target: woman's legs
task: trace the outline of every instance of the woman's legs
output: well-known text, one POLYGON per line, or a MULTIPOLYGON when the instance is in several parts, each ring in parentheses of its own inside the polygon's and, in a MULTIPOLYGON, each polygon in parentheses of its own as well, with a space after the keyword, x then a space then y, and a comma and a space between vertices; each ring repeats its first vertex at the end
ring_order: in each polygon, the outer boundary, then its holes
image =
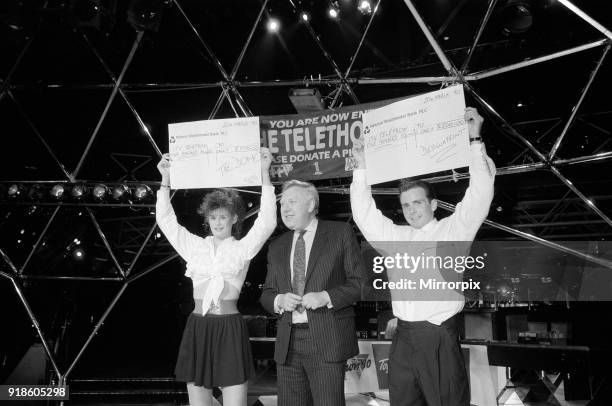
POLYGON ((187 388, 190 406, 212 406, 212 389, 208 389, 202 386, 197 386, 192 382, 187 383, 187 388))
POLYGON ((248 381, 241 384, 237 385, 222 387, 223 403, 224 406, 247 406, 247 397, 248 381))

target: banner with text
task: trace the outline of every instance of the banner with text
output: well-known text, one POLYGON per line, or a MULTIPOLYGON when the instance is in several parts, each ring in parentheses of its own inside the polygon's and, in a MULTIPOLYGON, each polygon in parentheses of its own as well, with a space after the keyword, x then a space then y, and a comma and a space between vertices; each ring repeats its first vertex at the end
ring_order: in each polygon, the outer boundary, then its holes
POLYGON ((362 115, 364 111, 384 106, 402 99, 401 98, 350 106, 336 109, 304 114, 273 116, 260 116, 262 144, 270 149, 273 159, 270 172, 272 181, 284 181, 290 179, 309 180, 350 177, 354 166, 352 158, 352 150, 353 140, 361 137, 362 115))

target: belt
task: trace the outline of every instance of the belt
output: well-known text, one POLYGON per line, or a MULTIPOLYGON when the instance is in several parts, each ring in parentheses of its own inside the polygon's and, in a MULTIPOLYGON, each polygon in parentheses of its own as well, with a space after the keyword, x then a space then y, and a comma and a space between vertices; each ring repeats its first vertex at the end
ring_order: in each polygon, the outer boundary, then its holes
POLYGON ((457 329, 457 323, 456 316, 454 316, 442 322, 440 326, 434 324, 428 321, 405 321, 398 318, 398 327, 402 328, 411 329, 437 328, 444 327, 452 329, 457 329))
POLYGON ((292 326, 293 328, 302 329, 307 329, 309 328, 309 324, 307 323, 293 323, 292 326))
MULTIPOLYGON (((221 300, 218 302, 218 306, 213 306, 208 310, 206 314, 222 315, 239 313, 237 306, 237 300, 221 300)), ((195 306, 193 312, 194 314, 202 315, 202 299, 195 299, 195 306)))

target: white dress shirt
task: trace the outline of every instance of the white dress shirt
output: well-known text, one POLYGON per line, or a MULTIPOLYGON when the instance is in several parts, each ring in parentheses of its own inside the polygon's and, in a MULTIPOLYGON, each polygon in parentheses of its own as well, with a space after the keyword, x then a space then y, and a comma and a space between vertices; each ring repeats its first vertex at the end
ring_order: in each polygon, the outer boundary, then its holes
MULTIPOLYGON (((304 230, 306 231, 303 236, 305 244, 305 276, 308 269, 309 258, 318 224, 317 218, 315 217, 304 230)), ((297 240, 299 237, 300 231, 295 230, 293 236, 290 258, 290 264, 291 280, 292 282, 294 273, 293 268, 293 263, 295 247, 297 240)), ((292 313, 292 323, 304 323, 308 322, 307 314, 306 310, 301 313, 294 311, 292 313)), ((277 295, 274 301, 274 307, 276 312, 282 314, 283 310, 278 307, 278 297, 281 295, 277 295)))
POLYGON ((157 192, 156 213, 156 220, 160 228, 172 246, 187 263, 186 276, 192 279, 194 300, 202 300, 202 314, 206 314, 211 306, 218 305, 219 300, 237 300, 245 279, 250 261, 259 251, 276 227, 276 201, 273 186, 262 186, 261 204, 258 216, 248 233, 240 240, 230 237, 222 241, 215 250, 212 236, 202 238, 191 233, 178 223, 170 201, 168 188, 162 188, 157 192), (223 289, 226 283, 236 289, 223 289))
MULTIPOLYGON (((366 170, 359 169, 353 170, 353 179, 350 190, 352 212, 354 220, 366 239, 372 241, 473 241, 478 230, 487 217, 493 196, 494 188, 495 165, 487 156, 482 143, 472 143, 470 147, 471 160, 469 165, 470 181, 463 200, 457 204, 453 214, 439 221, 434 219, 419 229, 406 225, 396 225, 378 210, 366 180, 366 170)), ((465 301, 392 301, 393 314, 403 321, 427 321, 439 325, 462 310, 465 301)))

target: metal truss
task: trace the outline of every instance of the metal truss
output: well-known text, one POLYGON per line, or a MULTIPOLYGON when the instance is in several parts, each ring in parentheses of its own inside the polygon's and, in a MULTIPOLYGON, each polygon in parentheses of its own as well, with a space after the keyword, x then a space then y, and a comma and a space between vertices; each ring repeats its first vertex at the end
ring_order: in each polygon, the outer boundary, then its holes
MULTIPOLYGON (((115 77, 105 61, 85 34, 81 35, 110 78, 111 84, 78 86, 74 88, 85 89, 108 88, 112 91, 76 167, 71 171, 62 163, 11 91, 20 87, 10 84, 38 31, 27 42, 0 87, 0 101, 8 96, 55 162, 65 177, 64 182, 83 182, 79 175, 112 103, 120 96, 127 105, 148 140, 158 155, 162 153, 126 92, 136 89, 218 88, 220 93, 208 118, 215 119, 224 101, 228 102, 236 117, 254 115, 241 94, 239 89, 319 84, 336 85, 335 95, 329 107, 333 109, 341 102, 341 94, 348 94, 354 103, 360 103, 353 90, 353 85, 420 83, 440 84, 461 83, 474 98, 502 127, 506 134, 524 146, 524 151, 512 161, 510 166, 499 168, 497 175, 504 176, 543 170, 551 172, 568 188, 568 196, 572 193, 606 224, 612 227, 612 220, 568 178, 560 170, 565 166, 612 160, 612 152, 602 152, 576 158, 564 159, 555 158, 574 121, 582 119, 578 112, 593 82, 611 47, 612 33, 567 0, 558 0, 562 5, 599 31, 605 36, 600 40, 506 66, 478 72, 469 72, 470 61, 479 44, 483 32, 498 1, 490 0, 473 42, 461 67, 455 68, 411 0, 403 0, 447 72, 447 76, 381 78, 349 77, 382 1, 378 0, 350 60, 348 68, 342 72, 309 22, 303 22, 310 35, 330 65, 335 76, 312 80, 302 79, 261 82, 238 81, 236 77, 256 29, 261 22, 269 0, 264 0, 250 32, 235 63, 229 73, 191 21, 178 0, 174 0, 173 4, 220 74, 221 81, 204 83, 164 83, 135 85, 123 83, 125 74, 146 33, 139 30, 119 75, 115 77), (599 61, 592 71, 561 132, 550 151, 540 151, 496 111, 492 105, 482 98, 472 84, 479 80, 599 47, 604 48, 599 61), (535 162, 511 165, 526 155, 537 158, 535 162)), ((76 356, 65 370, 60 370, 43 332, 23 293, 22 281, 32 277, 24 273, 60 210, 71 205, 64 203, 56 207, 22 266, 18 268, 1 248, 0 255, 10 272, 0 271, 0 276, 10 281, 34 326, 48 356, 59 384, 65 384, 74 368, 130 283, 134 282, 177 258, 178 254, 171 252, 154 264, 144 269, 138 269, 138 259, 142 256, 156 229, 156 225, 149 227, 133 219, 126 219, 126 231, 114 246, 106 237, 92 208, 86 207, 89 217, 111 258, 114 266, 120 276, 116 278, 56 277, 60 279, 95 280, 115 281, 119 284, 116 294, 76 356), (136 253, 128 265, 120 263, 114 252, 118 250, 135 249, 136 253), (137 244, 138 239, 144 237, 142 244, 137 244)), ((611 269, 610 261, 603 260, 520 230, 522 223, 513 228, 487 219, 486 224, 512 234, 585 259, 611 269)), ((468 173, 430 178, 430 182, 445 182, 469 177, 468 173)), ((555 219, 555 214, 561 206, 556 204, 538 223, 543 227, 555 219)), ((348 194, 348 188, 320 187, 321 193, 348 194)), ((396 189, 374 189, 376 194, 397 194, 396 189)), ((442 33, 462 3, 460 3, 438 33, 442 33)), ((293 8, 297 20, 300 11, 293 0, 287 0, 293 8)), ((443 209, 453 211, 455 206, 445 202, 439 202, 443 209)), ((253 216, 258 210, 254 207, 247 216, 253 216)), ((62 88, 63 84, 54 84, 49 88, 62 88)), ((558 119, 553 126, 559 125, 562 121, 558 119)), ((143 182, 154 185, 158 182, 143 182)))

